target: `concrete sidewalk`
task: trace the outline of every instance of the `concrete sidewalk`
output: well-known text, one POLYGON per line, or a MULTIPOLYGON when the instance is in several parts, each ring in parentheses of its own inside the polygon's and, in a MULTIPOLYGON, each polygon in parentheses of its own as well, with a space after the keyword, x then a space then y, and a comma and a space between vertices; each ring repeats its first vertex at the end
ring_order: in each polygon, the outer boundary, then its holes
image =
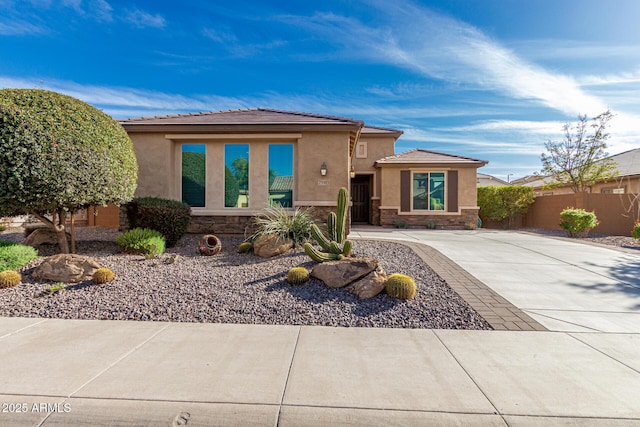
POLYGON ((620 332, 640 333, 640 255, 623 252, 610 248, 516 232, 491 230, 464 230, 456 231, 434 230, 407 230, 385 229, 378 227, 354 227, 349 238, 362 238, 385 239, 425 244, 434 248, 549 330, 569 332, 620 332))
POLYGON ((290 426, 365 425, 466 425, 495 426, 640 425, 640 335, 624 334, 431 330, 242 325, 0 318, 0 426, 112 425, 192 425, 290 426))

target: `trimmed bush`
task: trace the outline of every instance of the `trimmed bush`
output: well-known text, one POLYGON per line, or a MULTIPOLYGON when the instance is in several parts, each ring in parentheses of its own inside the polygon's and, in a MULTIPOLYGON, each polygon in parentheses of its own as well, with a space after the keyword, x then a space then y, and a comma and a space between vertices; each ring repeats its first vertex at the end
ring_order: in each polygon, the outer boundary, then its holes
POLYGON ((385 284, 385 289, 388 295, 394 298, 403 299, 414 299, 417 292, 417 288, 413 279, 409 276, 397 273, 389 276, 385 284))
POLYGON ((295 285, 299 285, 304 283, 309 280, 309 271, 304 267, 295 267, 290 269, 287 275, 287 280, 290 284, 295 285))
POLYGON ((578 209, 571 207, 564 209, 560 214, 561 221, 559 225, 565 230, 567 231, 570 237, 583 237, 587 235, 589 231, 597 226, 599 222, 594 212, 589 212, 582 209, 578 209))
POLYGON ((15 286, 20 283, 22 279, 21 274, 13 270, 9 270, 0 272, 0 288, 9 288, 15 286))
POLYGON ((38 256, 37 251, 32 247, 12 242, 4 241, 0 241, 0 271, 7 270, 15 270, 19 269, 38 256))
POLYGON ((115 276, 114 272, 111 270, 107 268, 98 268, 94 273, 92 277, 92 281, 97 284, 103 284, 111 281, 114 280, 115 276))
POLYGON ((161 233, 155 230, 138 228, 135 228, 124 233, 117 238, 116 241, 122 251, 126 253, 136 254, 151 255, 156 256, 165 252, 165 240, 161 233))
POLYGON ((150 197, 144 197, 142 198, 135 198, 132 202, 128 203, 126 207, 130 228, 146 228, 158 231, 164 236, 167 247, 173 247, 186 232, 191 220, 191 208, 186 204, 179 201, 167 199, 150 197))
POLYGON ((479 216, 483 222, 490 220, 500 222, 505 222, 510 228, 514 219, 518 214, 525 214, 535 199, 534 191, 532 187, 515 186, 482 186, 477 188, 477 202, 480 209, 479 216))
POLYGON ((636 221, 636 222, 632 231, 632 237, 634 237, 636 239, 640 239, 640 220, 636 221))

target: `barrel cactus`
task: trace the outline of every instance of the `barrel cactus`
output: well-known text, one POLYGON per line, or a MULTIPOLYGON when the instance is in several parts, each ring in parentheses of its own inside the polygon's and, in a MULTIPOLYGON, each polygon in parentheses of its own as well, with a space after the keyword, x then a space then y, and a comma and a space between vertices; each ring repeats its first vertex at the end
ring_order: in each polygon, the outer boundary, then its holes
POLYGON ((315 262, 322 262, 341 259, 350 256, 352 247, 352 242, 346 239, 346 229, 348 206, 348 192, 346 188, 341 187, 338 193, 337 206, 337 212, 330 212, 327 221, 327 236, 325 236, 316 224, 311 224, 311 236, 318 244, 322 248, 322 252, 308 242, 304 244, 304 250, 315 262))
POLYGON ((250 242, 242 242, 238 247, 238 253, 248 253, 252 248, 252 243, 250 242))
POLYGON ((92 277, 92 281, 97 284, 103 284, 111 281, 114 280, 115 276, 114 272, 111 270, 107 268, 98 268, 94 273, 92 277))
POLYGON ((309 272, 306 268, 302 267, 295 267, 290 269, 287 275, 287 280, 290 284, 295 285, 299 285, 309 280, 309 272))
POLYGON ((20 283, 22 279, 21 274, 15 271, 11 270, 0 272, 0 288, 9 288, 15 286, 20 283))
POLYGON ((416 296, 417 288, 415 282, 411 277, 403 274, 397 274, 397 273, 389 276, 385 284, 385 289, 388 295, 394 298, 403 299, 412 299, 416 296))

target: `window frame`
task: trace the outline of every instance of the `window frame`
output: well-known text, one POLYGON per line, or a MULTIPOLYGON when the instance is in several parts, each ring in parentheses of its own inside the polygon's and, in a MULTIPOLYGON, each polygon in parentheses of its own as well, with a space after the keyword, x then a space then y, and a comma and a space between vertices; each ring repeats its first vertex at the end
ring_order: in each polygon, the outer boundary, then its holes
POLYGON ((448 196, 447 192, 448 186, 448 175, 446 170, 411 170, 410 178, 410 197, 411 207, 410 212, 421 213, 429 212, 430 213, 448 213, 448 196), (428 209, 418 209, 414 208, 414 176, 417 174, 427 174, 427 193, 428 209), (443 205, 442 209, 432 209, 431 204, 431 193, 430 189, 431 181, 431 175, 436 173, 441 173, 443 176, 443 205))

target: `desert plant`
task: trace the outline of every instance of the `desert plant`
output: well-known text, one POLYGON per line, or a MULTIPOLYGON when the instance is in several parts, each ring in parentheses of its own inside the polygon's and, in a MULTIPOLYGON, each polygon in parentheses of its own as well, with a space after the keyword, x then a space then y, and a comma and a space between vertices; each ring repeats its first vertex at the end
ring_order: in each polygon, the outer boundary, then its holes
POLYGON ((290 284, 295 285, 299 285, 309 280, 309 272, 306 268, 302 267, 294 267, 289 270, 287 276, 287 280, 290 284))
POLYGON ((251 251, 252 247, 252 243, 250 242, 242 242, 238 247, 238 253, 247 253, 251 251))
POLYGON ((298 208, 294 210, 286 209, 278 205, 273 206, 265 209, 254 218, 254 223, 257 227, 257 231, 252 235, 252 240, 256 240, 259 236, 274 234, 286 239, 291 239, 296 246, 301 246, 311 238, 311 227, 314 221, 312 209, 307 209, 303 210, 298 208))
POLYGON ((22 267, 32 260, 37 257, 37 251, 32 247, 12 242, 0 241, 0 271, 7 270, 16 270, 22 267))
POLYGON ((632 231, 632 237, 634 237, 636 239, 640 239, 640 220, 636 221, 636 222, 632 231))
POLYGON ((404 229, 408 228, 408 224, 406 221, 396 220, 394 221, 393 222, 393 226, 396 228, 400 229, 404 229))
POLYGON ((437 223, 435 222, 429 221, 431 222, 427 222, 425 226, 426 226, 427 229, 436 229, 437 227, 437 223))
POLYGON ((185 233, 186 233, 191 220, 191 208, 185 203, 179 201, 167 199, 151 197, 144 197, 142 198, 134 198, 126 207, 129 224, 131 228, 146 228, 158 231, 164 236, 166 245, 169 247, 174 246, 185 233))
POLYGON ((53 284, 48 286, 46 292, 48 295, 52 295, 58 292, 66 287, 66 284, 63 282, 59 282, 55 284, 53 284))
POLYGON ((582 237, 587 235, 589 231, 597 226, 599 222, 594 212, 589 212, 583 209, 578 209, 571 207, 564 209, 560 214, 561 223, 558 225, 568 232, 569 236, 574 237, 582 237))
POLYGON ((139 228, 135 228, 120 235, 116 240, 116 242, 122 251, 127 253, 148 255, 152 256, 156 256, 164 253, 165 247, 165 240, 161 233, 155 230, 139 228))
POLYGON ((70 251, 66 235, 65 225, 68 214, 91 205, 123 204, 132 199, 137 183, 137 163, 132 141, 121 125, 117 121, 91 105, 66 95, 39 89, 8 89, 0 89, 0 191, 0 216, 33 215, 56 232, 61 253, 70 251))
POLYGON ((0 272, 0 288, 9 288, 15 286, 20 283, 22 279, 21 274, 13 270, 9 270, 0 272))
POLYGON ((323 251, 318 250, 308 242, 304 243, 304 250, 315 262, 322 262, 341 259, 350 256, 352 247, 352 242, 346 239, 346 228, 348 204, 348 193, 346 188, 342 187, 338 192, 337 205, 337 212, 332 212, 328 213, 327 226, 328 235, 326 237, 314 222, 311 226, 311 237, 319 244, 323 251))
POLYGON ((115 276, 114 272, 111 270, 107 268, 98 268, 94 273, 92 277, 92 281, 97 284, 103 284, 111 281, 114 280, 115 276))
POLYGON ((385 289, 388 295, 394 298, 403 299, 412 299, 416 296, 417 288, 413 279, 409 276, 402 274, 395 273, 390 275, 385 283, 385 289))

